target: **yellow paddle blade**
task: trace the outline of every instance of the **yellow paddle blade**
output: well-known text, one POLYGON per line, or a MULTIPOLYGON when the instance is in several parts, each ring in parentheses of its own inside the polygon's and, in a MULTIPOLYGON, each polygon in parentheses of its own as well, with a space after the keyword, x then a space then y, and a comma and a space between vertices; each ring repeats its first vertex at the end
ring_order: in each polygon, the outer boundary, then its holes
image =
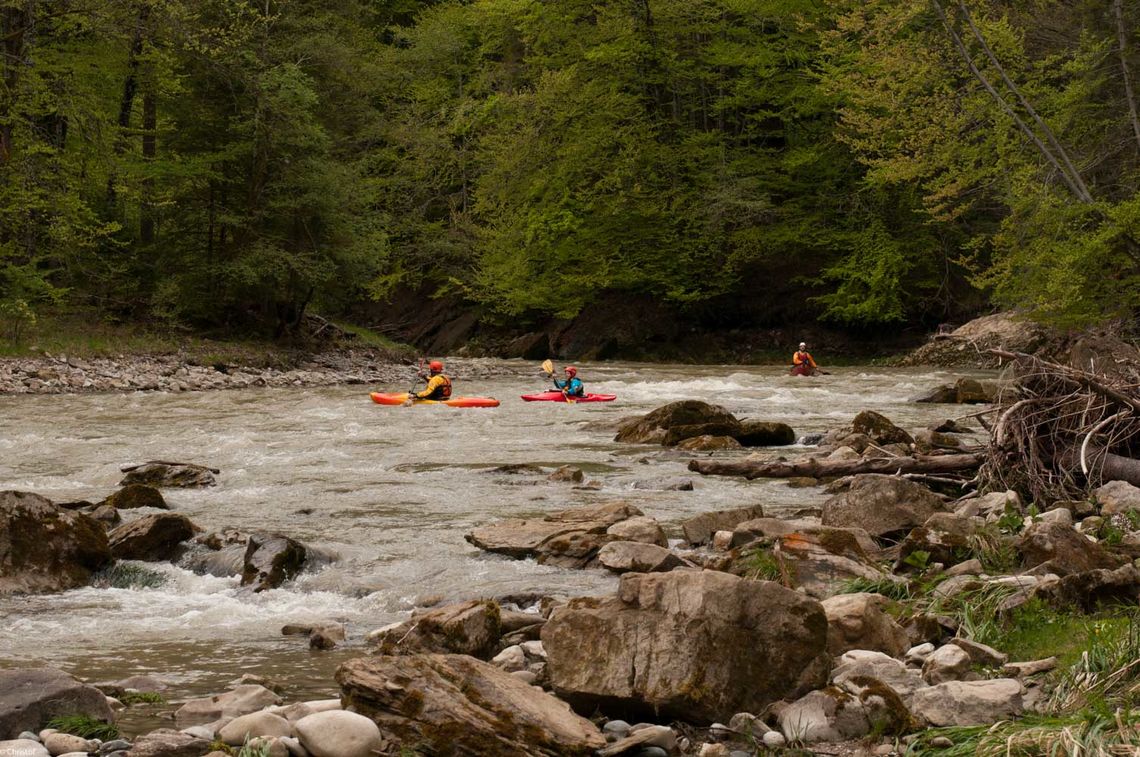
POLYGON ((541 365, 543 371, 551 375, 554 371, 554 367, 552 361, 549 359, 545 359, 541 365))

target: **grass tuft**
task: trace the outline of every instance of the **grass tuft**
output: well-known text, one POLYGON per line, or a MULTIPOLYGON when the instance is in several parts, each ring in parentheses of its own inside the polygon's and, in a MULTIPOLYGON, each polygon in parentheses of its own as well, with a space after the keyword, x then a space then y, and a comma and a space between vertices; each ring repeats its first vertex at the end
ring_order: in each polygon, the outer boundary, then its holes
POLYGON ((122 696, 117 697, 124 705, 149 704, 165 704, 166 700, 160 693, 154 692, 125 692, 122 696))
POLYGON ((105 741, 118 738, 120 732, 116 726, 102 721, 85 714, 72 715, 56 717, 47 722, 46 727, 83 738, 97 738, 105 741))

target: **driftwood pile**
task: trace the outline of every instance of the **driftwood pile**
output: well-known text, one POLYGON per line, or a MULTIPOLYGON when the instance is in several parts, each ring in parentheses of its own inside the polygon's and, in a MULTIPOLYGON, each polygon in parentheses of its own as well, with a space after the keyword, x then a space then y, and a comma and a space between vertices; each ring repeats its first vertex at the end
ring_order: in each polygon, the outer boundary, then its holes
POLYGON ((869 457, 851 460, 830 460, 819 457, 769 461, 693 460, 688 468, 702 474, 743 476, 748 479, 801 477, 830 478, 866 473, 937 477, 951 474, 955 480, 975 484, 984 491, 1017 490, 1027 501, 1052 502, 1085 498, 1090 491, 1111 480, 1121 480, 1140 486, 1140 367, 1134 362, 1122 362, 1090 372, 1020 353, 992 349, 988 351, 1008 364, 1003 389, 993 407, 974 416, 990 431, 990 441, 983 450, 924 455, 869 457))
POLYGON ((979 474, 983 487, 990 489, 1011 489, 1030 496, 1033 501, 1053 501, 1084 498, 1090 490, 1114 479, 1140 485, 1140 375, 1136 364, 1122 364, 1095 374, 1024 354, 992 350, 994 354, 1009 361, 1009 382, 992 410, 991 442, 979 474))

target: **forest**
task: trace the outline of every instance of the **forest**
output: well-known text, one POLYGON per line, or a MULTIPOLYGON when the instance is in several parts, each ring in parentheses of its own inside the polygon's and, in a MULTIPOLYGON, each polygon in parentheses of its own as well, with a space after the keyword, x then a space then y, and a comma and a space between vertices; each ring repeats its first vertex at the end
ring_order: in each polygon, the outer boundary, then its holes
POLYGON ((285 336, 310 312, 336 318, 400 292, 463 302, 485 320, 521 323, 540 317, 572 318, 604 297, 649 297, 678 313, 713 306, 730 314, 745 297, 787 298, 787 313, 844 327, 936 323, 993 308, 1022 308, 1061 326, 1133 319, 1140 301, 1140 131, 1135 80, 1140 73, 1140 4, 1109 0, 387 0, 0 0, 0 330, 10 337, 45 312, 73 307, 105 319, 285 336))

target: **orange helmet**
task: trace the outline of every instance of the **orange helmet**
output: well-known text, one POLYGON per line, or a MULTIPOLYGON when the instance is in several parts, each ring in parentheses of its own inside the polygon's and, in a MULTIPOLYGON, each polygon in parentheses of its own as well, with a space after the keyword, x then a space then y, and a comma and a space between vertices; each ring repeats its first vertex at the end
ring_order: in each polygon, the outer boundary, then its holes
POLYGON ((433 360, 429 364, 429 369, 435 372, 439 372, 443 370, 444 366, 442 362, 433 360))
POLYGON ((565 373, 572 377, 576 376, 577 371, 576 367, 572 366, 566 366, 564 369, 565 373))

